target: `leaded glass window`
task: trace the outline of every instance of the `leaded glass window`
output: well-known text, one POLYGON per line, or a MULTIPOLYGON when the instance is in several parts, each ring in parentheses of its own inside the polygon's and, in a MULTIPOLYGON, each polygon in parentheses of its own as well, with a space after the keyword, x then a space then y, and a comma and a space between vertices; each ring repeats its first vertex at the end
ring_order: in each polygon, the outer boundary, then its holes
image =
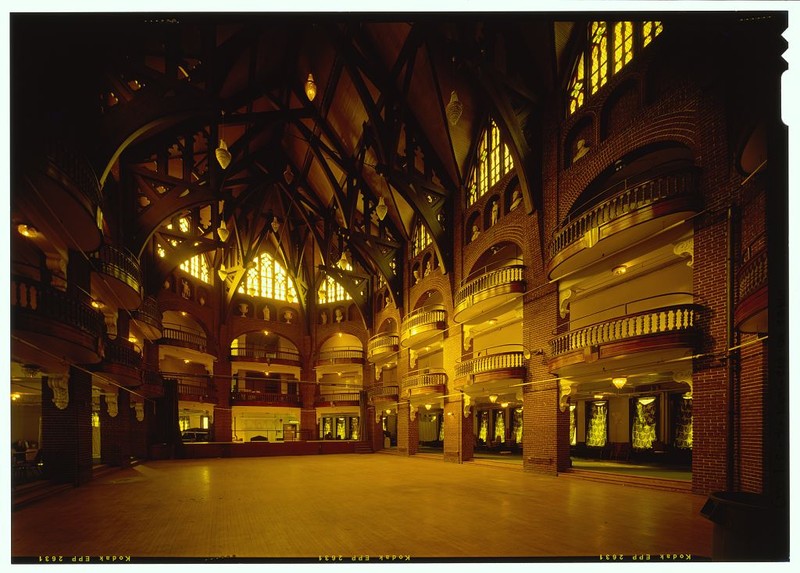
POLYGON ((471 175, 467 195, 467 206, 474 204, 477 200, 488 192, 490 188, 498 183, 502 177, 513 169, 513 159, 507 144, 503 142, 499 128, 493 119, 489 126, 480 136, 477 152, 477 160, 471 175))
POLYGON ((293 303, 298 301, 295 287, 284 267, 267 253, 262 253, 254 259, 246 274, 245 279, 238 289, 239 293, 265 298, 270 298, 276 300, 282 300, 293 303))
POLYGON ((606 445, 607 439, 607 431, 608 403, 604 401, 599 402, 591 402, 588 404, 589 410, 589 418, 586 436, 586 445, 594 447, 602 447, 606 445))

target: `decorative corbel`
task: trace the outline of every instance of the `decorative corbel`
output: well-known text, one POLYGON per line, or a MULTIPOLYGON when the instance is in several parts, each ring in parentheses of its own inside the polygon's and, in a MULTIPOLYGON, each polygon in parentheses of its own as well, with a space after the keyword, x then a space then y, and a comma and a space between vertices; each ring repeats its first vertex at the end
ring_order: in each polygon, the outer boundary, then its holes
POLYGON ((382 366, 377 364, 374 365, 375 373, 375 379, 376 381, 380 381, 382 372, 382 366))
POLYGON ((685 370, 681 371, 673 372, 672 377, 674 381, 679 382, 686 383, 689 387, 688 394, 691 396, 693 392, 693 374, 691 370, 685 370))
POLYGON ((135 411, 136 421, 142 422, 144 418, 144 402, 135 402, 131 401, 130 405, 135 411))
POLYGON ((559 409, 561 412, 565 412, 568 406, 569 397, 572 392, 572 384, 567 381, 559 380, 559 409))
POLYGON ((409 407, 410 408, 409 413, 409 418, 412 422, 413 421, 415 420, 418 408, 419 407, 412 404, 410 404, 409 407))
POLYGON ((381 409, 375 408, 375 423, 377 424, 381 423, 383 412, 381 409))
POLYGON ((104 393, 108 415, 113 418, 117 416, 118 412, 118 395, 116 392, 104 393))
POLYGON ((463 414, 464 418, 468 418, 471 414, 472 407, 471 400, 470 396, 467 394, 463 394, 463 414))
POLYGON ((68 406, 69 400, 69 379, 66 377, 58 377, 56 378, 48 378, 47 383, 49 388, 52 390, 53 394, 52 403, 59 409, 63 410, 68 406))
POLYGON ((692 268, 693 262, 693 237, 690 237, 674 245, 673 251, 676 255, 688 259, 686 265, 692 268))
POLYGON ((575 291, 571 289, 567 288, 559 291, 559 310, 561 318, 565 318, 569 312, 570 299, 575 295, 575 291))

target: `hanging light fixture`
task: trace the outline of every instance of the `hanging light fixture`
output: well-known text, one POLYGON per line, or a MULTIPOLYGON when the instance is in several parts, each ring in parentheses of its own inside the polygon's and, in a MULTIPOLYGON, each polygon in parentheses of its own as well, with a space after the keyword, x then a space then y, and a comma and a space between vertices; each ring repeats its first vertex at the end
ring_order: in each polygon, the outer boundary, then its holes
POLYGON ((224 220, 221 220, 218 228, 217 233, 221 241, 225 242, 229 236, 229 232, 227 228, 224 220))
POLYGON ((463 105, 459 100, 455 89, 451 93, 450 100, 446 107, 446 115, 449 122, 453 127, 458 123, 463 111, 463 105))
POLYGON ((317 91, 317 87, 312 74, 310 72, 305 83, 305 91, 307 98, 308 96, 309 101, 313 101, 316 95, 317 91))
POLYGON ((375 211, 380 221, 383 221, 387 215, 388 209, 387 205, 386 205, 383 197, 380 197, 376 206, 375 211))
POLYGON ((627 382, 627 378, 623 377, 616 377, 612 379, 612 384, 619 390, 623 388, 626 384, 627 382))
POLYGON ((222 169, 226 169, 230 163, 232 158, 231 154, 228 150, 225 140, 221 138, 219 143, 219 147, 215 151, 216 158, 222 169))
POLYGON ((425 408, 426 410, 430 410, 432 408, 432 404, 425 404, 425 408))
POLYGON ((498 396, 496 395, 491 395, 490 394, 489 399, 491 403, 496 403, 498 396))

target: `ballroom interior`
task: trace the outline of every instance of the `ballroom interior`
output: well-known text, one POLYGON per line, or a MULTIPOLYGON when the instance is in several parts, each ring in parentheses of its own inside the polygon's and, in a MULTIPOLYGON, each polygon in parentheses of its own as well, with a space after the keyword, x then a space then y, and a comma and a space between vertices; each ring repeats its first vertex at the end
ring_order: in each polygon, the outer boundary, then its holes
MULTIPOLYGON (((413 472, 473 472, 581 484, 583 490, 681 494, 695 521, 699 509, 714 523, 713 507, 697 502, 722 491, 765 508, 775 560, 788 556, 789 415, 788 358, 788 130, 781 118, 786 12, 634 13, 82 13, 10 15, 10 421, 12 512, 20 515, 57 497, 98 491, 98 479, 203 463, 240 468, 224 479, 246 481, 248 462, 271 474, 318 458, 391 473, 415 461, 413 472)), ((499 548, 500 556, 549 555, 545 549, 527 549, 499 548)), ((12 555, 30 555, 31 547, 12 534, 12 555)), ((349 478, 352 503, 359 503, 362 478, 349 478)))

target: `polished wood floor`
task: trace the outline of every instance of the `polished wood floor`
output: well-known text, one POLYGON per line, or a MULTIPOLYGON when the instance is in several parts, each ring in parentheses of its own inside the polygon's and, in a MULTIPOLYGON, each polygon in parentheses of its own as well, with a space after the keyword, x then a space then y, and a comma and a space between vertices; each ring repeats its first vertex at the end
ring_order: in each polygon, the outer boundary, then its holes
POLYGON ((659 562, 664 554, 690 556, 696 561, 710 556, 713 524, 700 515, 705 496, 594 482, 566 477, 552 477, 472 464, 450 464, 438 460, 390 455, 345 455, 152 461, 105 475, 86 485, 19 509, 11 515, 11 557, 90 556, 96 563, 99 556, 113 555, 170 560, 203 557, 318 560, 331 555, 346 561, 359 556, 409 556, 411 561, 428 559, 547 558, 600 561, 601 557, 621 555, 625 561, 644 554, 659 562))

